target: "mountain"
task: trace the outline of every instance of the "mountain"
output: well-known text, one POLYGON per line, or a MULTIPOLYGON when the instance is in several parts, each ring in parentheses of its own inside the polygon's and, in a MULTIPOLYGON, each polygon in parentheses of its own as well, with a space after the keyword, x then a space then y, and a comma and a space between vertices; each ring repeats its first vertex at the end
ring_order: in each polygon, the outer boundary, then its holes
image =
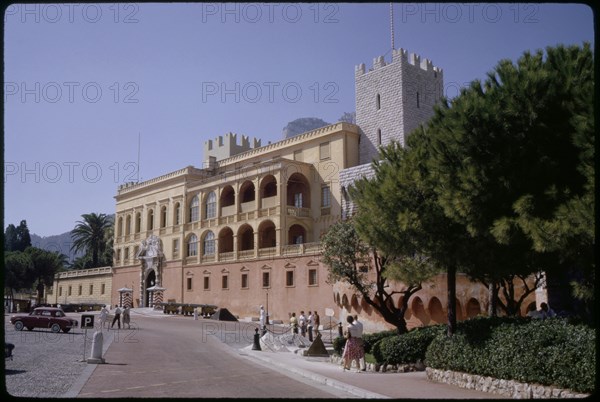
POLYGON ((42 237, 35 234, 30 234, 32 246, 49 251, 57 251, 69 257, 69 261, 73 261, 73 259, 84 254, 82 251, 76 253, 70 250, 73 243, 71 236, 71 231, 57 235, 53 235, 45 237, 42 237))
POLYGON ((299 118, 288 123, 283 129, 283 138, 290 138, 299 134, 319 128, 326 126, 330 124, 319 118, 309 117, 305 118, 299 118))

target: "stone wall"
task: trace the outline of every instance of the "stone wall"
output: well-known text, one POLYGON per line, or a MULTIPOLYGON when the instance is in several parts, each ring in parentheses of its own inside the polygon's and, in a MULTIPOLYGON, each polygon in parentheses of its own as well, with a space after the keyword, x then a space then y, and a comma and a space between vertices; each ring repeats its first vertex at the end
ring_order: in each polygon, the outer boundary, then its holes
POLYGON ((569 398, 582 398, 589 397, 590 395, 551 386, 547 386, 536 384, 529 384, 511 380, 507 380, 447 370, 441 370, 429 368, 426 368, 427 378, 432 381, 446 383, 464 388, 493 393, 513 398, 524 399, 569 398))

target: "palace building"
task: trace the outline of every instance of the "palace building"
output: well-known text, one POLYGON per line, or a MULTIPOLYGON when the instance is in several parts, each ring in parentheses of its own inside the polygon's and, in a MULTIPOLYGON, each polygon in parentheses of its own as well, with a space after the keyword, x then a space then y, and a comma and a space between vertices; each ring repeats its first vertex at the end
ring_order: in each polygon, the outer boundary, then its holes
MULTIPOLYGON (((381 317, 342 284, 327 283, 328 269, 320 260, 320 237, 330 225, 353 214, 353 207, 345 189, 357 178, 371 173, 370 163, 377 155, 377 148, 394 140, 404 143, 404 137, 433 115, 433 106, 442 95, 443 72, 428 60, 400 49, 394 50, 390 63, 378 56, 368 71, 363 63, 356 68, 356 124, 341 122, 262 146, 260 140, 230 133, 205 142, 203 168, 189 166, 143 182, 119 186, 116 197, 112 304, 118 303, 122 296, 118 289, 131 289, 134 307, 147 307, 161 301, 215 305, 226 308, 239 317, 257 316, 259 305, 264 305, 271 319, 287 320, 291 312, 318 310, 323 318, 325 308, 333 309, 337 318, 344 318, 347 313, 360 314, 367 329, 382 329, 386 327, 381 317)), ((439 276, 412 297, 407 315, 409 327, 445 321, 445 277, 439 276)), ((485 312, 487 289, 460 276, 457 280, 458 314, 459 320, 485 312)))

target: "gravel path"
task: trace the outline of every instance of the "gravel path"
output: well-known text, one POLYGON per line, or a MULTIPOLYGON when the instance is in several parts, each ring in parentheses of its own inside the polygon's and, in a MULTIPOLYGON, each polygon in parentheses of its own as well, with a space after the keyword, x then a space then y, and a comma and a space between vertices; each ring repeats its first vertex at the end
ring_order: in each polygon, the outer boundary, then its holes
MULTIPOLYGON (((14 327, 9 321, 10 316, 5 315, 5 342, 14 343, 13 360, 5 360, 5 380, 6 390, 10 395, 20 397, 65 397, 69 390, 77 381, 84 370, 89 370, 87 366, 92 366, 83 361, 83 357, 89 357, 94 330, 87 330, 86 350, 84 355, 84 330, 76 329, 66 334, 61 332, 56 334, 47 329, 36 329, 32 331, 15 331, 14 327)), ((80 321, 80 314, 66 314, 71 315, 80 321)), ((105 344, 109 338, 105 336, 105 344)))

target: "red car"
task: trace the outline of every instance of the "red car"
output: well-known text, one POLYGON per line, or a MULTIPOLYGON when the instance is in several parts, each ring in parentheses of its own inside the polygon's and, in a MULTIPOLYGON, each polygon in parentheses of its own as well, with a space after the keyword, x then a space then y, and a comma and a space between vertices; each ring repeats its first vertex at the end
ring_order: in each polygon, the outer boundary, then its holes
POLYGON ((62 330, 65 333, 69 332, 71 328, 76 328, 78 325, 78 321, 72 318, 66 316, 63 310, 59 308, 47 307, 37 307, 29 314, 18 314, 14 315, 10 318, 10 322, 14 325, 16 331, 20 331, 26 328, 31 331, 35 328, 50 328, 52 332, 56 333, 62 330))

